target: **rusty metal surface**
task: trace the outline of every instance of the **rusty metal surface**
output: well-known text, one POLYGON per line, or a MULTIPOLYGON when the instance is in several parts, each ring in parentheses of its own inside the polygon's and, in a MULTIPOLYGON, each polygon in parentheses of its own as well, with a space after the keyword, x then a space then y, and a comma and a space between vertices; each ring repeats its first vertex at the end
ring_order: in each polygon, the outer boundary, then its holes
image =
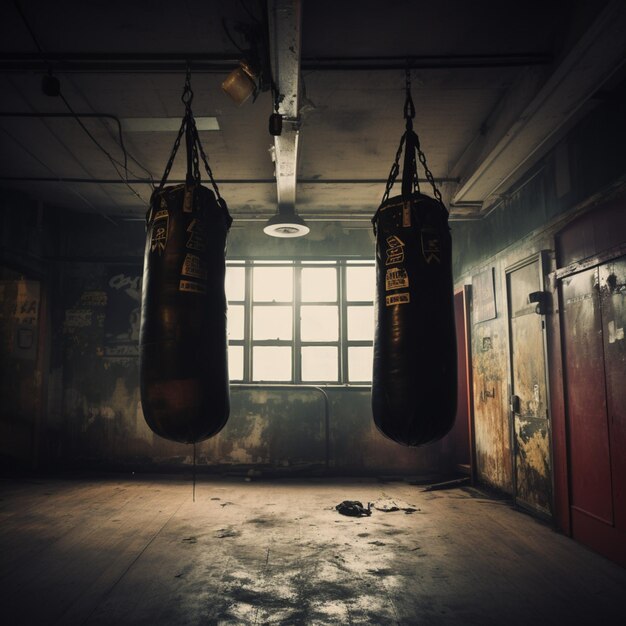
POLYGON ((607 398, 608 424, 610 440, 613 506, 615 527, 626 533, 626 340, 625 336, 626 326, 626 256, 599 267, 599 279, 602 314, 602 329, 605 365, 607 398))
POLYGON ((512 412, 515 462, 515 497, 518 502, 545 514, 551 514, 552 484, 550 445, 550 428, 547 409, 546 367, 543 340, 542 317, 536 313, 536 303, 529 303, 528 294, 541 290, 540 259, 537 259, 508 274, 511 358, 511 394, 519 399, 512 403, 514 408, 512 412))
POLYGON ((508 357, 506 341, 506 320, 500 318, 495 320, 472 325, 472 352, 474 417, 476 459, 478 478, 488 484, 506 491, 512 491, 512 474, 510 440, 507 410, 507 365, 508 357))
POLYGON ((565 278, 561 283, 562 307, 562 323, 564 343, 570 482, 572 508, 611 525, 613 520, 610 455, 601 324, 598 272, 596 268, 565 278))

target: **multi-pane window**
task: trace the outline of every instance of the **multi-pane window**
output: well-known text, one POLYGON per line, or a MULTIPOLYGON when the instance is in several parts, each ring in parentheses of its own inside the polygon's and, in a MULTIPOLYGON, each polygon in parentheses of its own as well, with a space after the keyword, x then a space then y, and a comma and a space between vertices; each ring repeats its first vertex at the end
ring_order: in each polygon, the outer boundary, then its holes
POLYGON ((229 368, 231 381, 348 384, 366 384, 371 381, 374 314, 375 271, 372 261, 335 260, 331 261, 229 261, 227 265, 226 290, 228 305, 229 368))

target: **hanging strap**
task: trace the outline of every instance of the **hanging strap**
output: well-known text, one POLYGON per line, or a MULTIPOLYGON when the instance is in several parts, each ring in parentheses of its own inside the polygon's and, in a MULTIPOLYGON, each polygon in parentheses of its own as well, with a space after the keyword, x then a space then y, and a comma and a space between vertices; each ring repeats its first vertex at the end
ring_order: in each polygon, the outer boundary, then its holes
MULTIPOLYGON (((405 90, 406 94, 404 106, 405 131, 402 136, 387 181, 381 204, 388 200, 390 193, 400 171, 400 158, 404 148, 404 155, 402 175, 402 189, 401 193, 403 200, 408 201, 411 195, 416 192, 420 192, 419 179, 417 169, 417 158, 424 169, 426 178, 433 188, 433 196, 443 205, 442 196, 435 183, 434 177, 428 167, 425 154, 421 149, 419 137, 413 129, 413 120, 415 116, 415 108, 411 94, 410 71, 408 66, 405 73, 405 90)), ((371 220, 376 232, 376 222, 380 208, 380 206, 371 220)))
MULTIPOLYGON (((188 186, 201 184, 200 161, 201 156, 206 171, 216 196, 217 202, 224 213, 229 229, 232 222, 227 206, 220 193, 201 142, 199 136, 191 106, 194 94, 191 85, 191 69, 188 65, 185 82, 181 99, 185 107, 185 113, 169 158, 159 185, 154 194, 161 192, 167 181, 182 139, 185 135, 187 167, 186 182, 188 186)), ((146 216, 149 222, 151 215, 151 208, 146 216)))

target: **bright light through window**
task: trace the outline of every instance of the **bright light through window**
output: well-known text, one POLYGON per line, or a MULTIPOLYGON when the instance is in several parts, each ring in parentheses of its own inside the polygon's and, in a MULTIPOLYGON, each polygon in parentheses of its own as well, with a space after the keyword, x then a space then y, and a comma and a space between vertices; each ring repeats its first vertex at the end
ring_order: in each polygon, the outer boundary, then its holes
POLYGON ((337 341, 339 332, 338 327, 339 323, 337 306, 322 306, 306 305, 301 307, 301 337, 302 341, 337 341))
POLYGON ((348 266, 346 269, 346 275, 347 287, 346 292, 348 301, 373 301, 375 294, 375 270, 374 266, 370 266, 362 267, 358 266, 354 267, 348 266))
POLYGON ((228 349, 228 362, 229 376, 230 380, 235 381, 243 380, 244 376, 244 350, 243 346, 237 345, 230 345, 228 349))
POLYGON ((229 262, 226 278, 228 309, 229 371, 232 382, 340 384, 366 384, 371 382, 374 324, 375 271, 373 262, 342 259, 324 260, 253 260, 229 262))
POLYGON ((277 346, 255 346, 253 349, 253 355, 252 359, 253 367, 253 379, 256 381, 288 381, 292 379, 291 356, 291 347, 277 346))
POLYGON ((334 268, 303 268, 301 275, 301 296, 303 302, 337 302, 337 270, 334 268))
POLYGON ((369 346, 348 347, 348 378, 349 382, 370 382, 372 378, 373 347, 369 346))
POLYGON ((245 298, 245 267, 238 267, 226 266, 225 286, 226 296, 228 301, 243 301, 245 298))
POLYGON ((374 333, 374 306, 349 306, 347 309, 347 336, 348 340, 363 340, 372 341, 374 333))
POLYGON ((302 370, 302 381, 316 381, 337 382, 338 378, 338 348, 333 346, 304 346, 302 349, 302 358, 301 362, 302 370))
POLYGON ((227 317, 228 335, 229 340, 244 340, 244 329, 245 309, 243 305, 236 305, 230 304, 228 307, 227 317))
POLYGON ((293 267, 253 267, 253 298, 255 302, 291 302, 293 298, 293 267))
POLYGON ((292 306, 253 306, 253 340, 291 340, 292 336, 292 306))

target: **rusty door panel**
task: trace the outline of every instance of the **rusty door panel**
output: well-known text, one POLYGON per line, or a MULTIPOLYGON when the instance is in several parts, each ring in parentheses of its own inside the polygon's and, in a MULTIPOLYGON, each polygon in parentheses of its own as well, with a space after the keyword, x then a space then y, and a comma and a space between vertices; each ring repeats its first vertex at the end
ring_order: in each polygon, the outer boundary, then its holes
POLYGON ((514 415, 516 490, 516 497, 523 502, 549 515, 551 508, 551 480, 550 441, 547 414, 546 381, 540 318, 534 311, 534 306, 533 311, 512 319, 511 323, 513 368, 512 369, 514 394, 519 397, 519 412, 514 415))
POLYGON ((613 514, 609 438, 605 383, 598 276, 598 269, 594 268, 563 279, 561 286, 562 292, 562 324, 564 343, 564 368, 566 376, 567 420, 568 432, 569 466, 572 508, 610 524, 613 522, 613 514))
POLYGON ((626 340, 625 336, 626 326, 626 256, 599 267, 599 279, 602 310, 602 322, 604 349, 607 401, 608 424, 610 441, 614 519, 615 526, 626 532, 626 340))
POLYGON ((508 287, 511 361, 512 420, 514 444, 515 498, 519 503, 545 514, 551 515, 552 487, 551 457, 544 342, 543 316, 536 312, 536 304, 529 302, 529 294, 542 290, 541 260, 538 258, 508 273, 507 280, 508 287))

